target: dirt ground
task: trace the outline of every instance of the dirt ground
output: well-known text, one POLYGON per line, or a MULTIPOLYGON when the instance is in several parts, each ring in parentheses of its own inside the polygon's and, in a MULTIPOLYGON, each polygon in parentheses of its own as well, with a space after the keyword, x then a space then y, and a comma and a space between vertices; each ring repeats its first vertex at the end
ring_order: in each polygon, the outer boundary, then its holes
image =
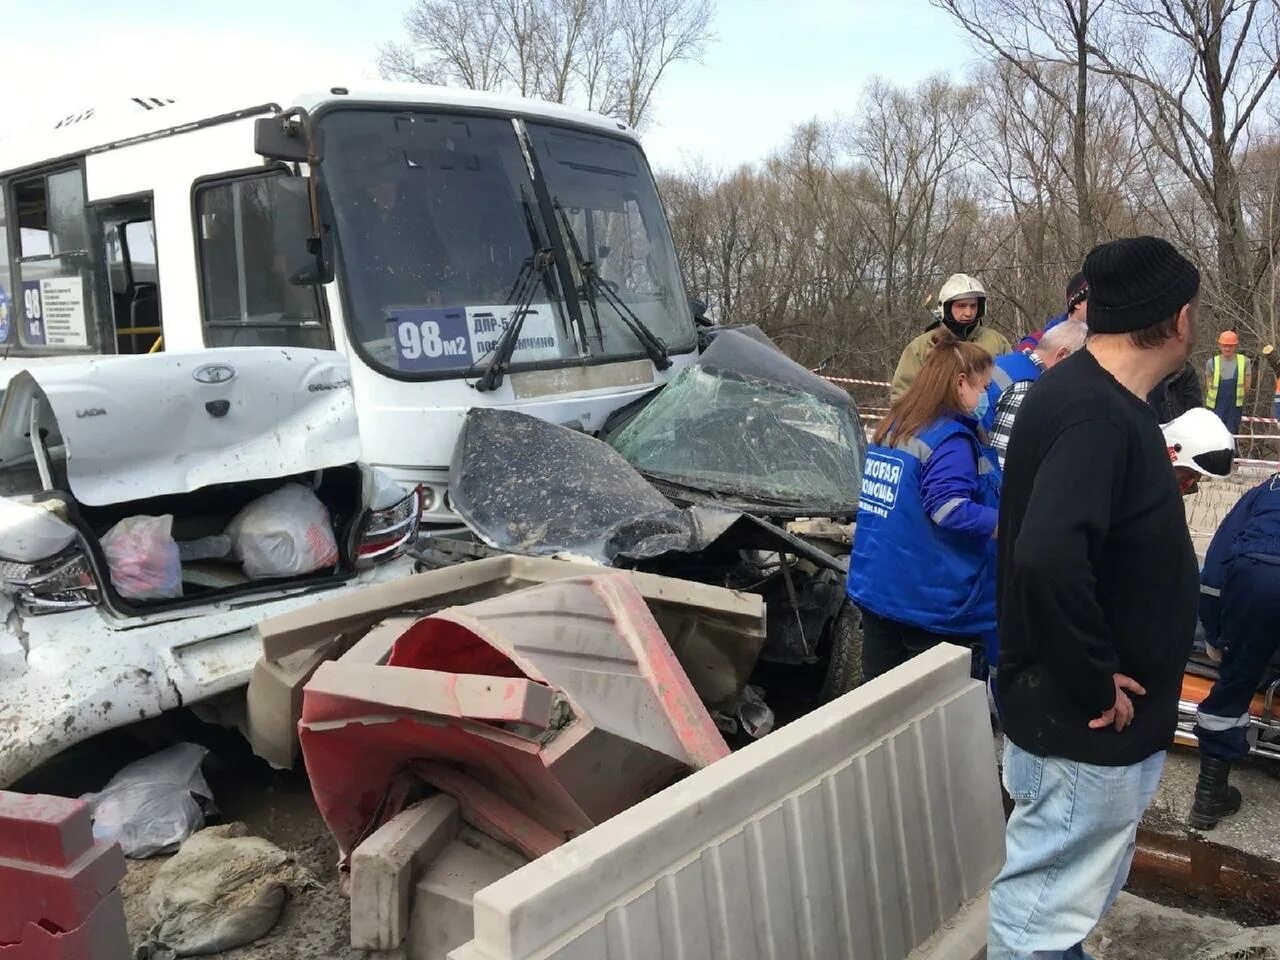
MULTIPOLYGON (((311 799, 307 782, 303 774, 271 772, 254 764, 240 764, 209 776, 224 819, 244 822, 253 833, 275 843, 290 853, 320 881, 318 889, 302 890, 291 899, 280 922, 270 935, 254 944, 218 955, 221 960, 363 960, 365 953, 349 946, 349 903, 337 890, 336 849, 311 799)), ((1088 943, 1095 960, 1189 960, 1197 950, 1241 934, 1244 929, 1230 922, 1165 907, 1125 894, 1088 943)), ((122 889, 132 945, 140 942, 149 923, 145 905, 150 884, 164 857, 132 862, 122 889)), ((1280 927, 1255 932, 1274 944, 1280 958, 1280 927)), ((1243 953, 1244 957, 1270 960, 1265 953, 1243 953)))
MULTIPOLYGON (((210 778, 223 820, 245 822, 251 833, 269 840, 290 854, 319 881, 316 887, 293 892, 279 923, 268 936, 248 946, 216 955, 223 960, 361 960, 366 954, 349 946, 349 902, 339 893, 336 868, 337 850, 312 801, 308 783, 303 775, 254 769, 231 778, 227 775, 210 778)), ((138 946, 151 922, 146 909, 147 895, 157 870, 167 857, 130 861, 122 890, 131 945, 138 946)))

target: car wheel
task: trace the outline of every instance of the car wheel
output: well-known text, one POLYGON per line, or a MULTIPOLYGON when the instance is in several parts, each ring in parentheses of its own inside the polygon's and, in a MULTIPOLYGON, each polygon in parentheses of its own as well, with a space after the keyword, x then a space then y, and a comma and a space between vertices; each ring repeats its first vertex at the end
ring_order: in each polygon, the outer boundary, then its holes
POLYGON ((832 626, 831 641, 826 673, 819 697, 820 703, 826 703, 861 685, 863 681, 862 664, 863 636, 860 610, 846 599, 832 626))

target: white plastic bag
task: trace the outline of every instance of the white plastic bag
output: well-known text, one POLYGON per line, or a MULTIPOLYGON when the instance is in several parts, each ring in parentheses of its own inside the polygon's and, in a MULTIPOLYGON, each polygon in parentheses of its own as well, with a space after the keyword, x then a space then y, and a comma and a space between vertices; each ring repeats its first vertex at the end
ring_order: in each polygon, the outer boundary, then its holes
POLYGON ((242 562, 245 574, 252 579, 297 576, 336 565, 338 557, 337 546, 327 508, 309 488, 291 482, 251 503, 234 518, 227 531, 232 540, 235 555, 242 562))
POLYGON ((106 558, 112 584, 123 598, 136 600, 177 598, 183 596, 181 566, 178 546, 172 535, 172 514, 158 517, 136 516, 125 518, 112 527, 100 540, 106 558))
POLYGON ((212 794, 200 770, 208 749, 193 743, 180 743, 124 767, 108 783, 101 792, 83 797, 92 806, 94 838, 119 841, 126 857, 144 858, 174 849, 193 833, 203 827, 206 812, 214 810, 212 794))

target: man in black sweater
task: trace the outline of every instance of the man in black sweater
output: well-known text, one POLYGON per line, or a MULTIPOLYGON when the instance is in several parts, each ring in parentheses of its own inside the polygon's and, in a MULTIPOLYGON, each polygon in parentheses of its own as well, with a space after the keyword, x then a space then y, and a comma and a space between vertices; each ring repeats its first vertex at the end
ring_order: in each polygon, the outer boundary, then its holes
POLYGON ((1111 904, 1128 876, 1138 823, 1154 793, 1176 724, 1181 675, 1192 645, 1198 598, 1198 571, 1177 483, 1155 414, 1144 400, 1158 381, 1184 365, 1193 341, 1199 273, 1165 240, 1143 236, 1096 246, 1083 264, 1090 291, 1090 343, 1044 375, 1025 399, 1008 446, 998 532, 999 706, 1006 737, 1003 781, 1016 806, 1006 829, 1006 862, 990 893, 989 959, 1033 957, 1085 958, 1081 943, 1111 904))

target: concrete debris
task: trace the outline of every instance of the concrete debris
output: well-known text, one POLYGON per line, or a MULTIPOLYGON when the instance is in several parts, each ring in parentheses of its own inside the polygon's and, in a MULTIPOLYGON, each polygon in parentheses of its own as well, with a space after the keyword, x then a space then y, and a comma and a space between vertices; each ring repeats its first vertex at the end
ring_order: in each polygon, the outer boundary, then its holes
POLYGON ((351 857, 351 945, 360 949, 391 950, 402 945, 408 930, 411 886, 415 866, 420 868, 433 862, 457 834, 460 824, 458 801, 446 795, 436 795, 405 810, 383 825, 356 848, 351 857))
POLYGON ((535 856, 630 806, 688 772, 727 756, 728 749, 630 576, 613 573, 552 582, 417 620, 394 644, 384 666, 338 660, 321 668, 304 690, 301 741, 317 804, 345 855, 371 830, 398 778, 410 764, 438 789, 460 796, 464 820, 535 856), (465 678, 480 687, 470 701, 448 696, 465 678), (548 713, 534 713, 536 688, 560 704, 548 713), (378 672, 407 681, 375 682, 378 672), (422 680, 417 692, 410 671, 422 680))
MULTIPOLYGON (((341 656, 344 662, 375 664, 385 661, 395 640, 420 618, 448 607, 481 601, 536 585, 600 573, 597 565, 507 555, 466 563, 368 587, 267 620, 258 626, 263 650, 249 683, 246 733, 256 753, 278 768, 292 767, 298 751, 298 724, 302 714, 302 691, 321 663, 341 656)), ((627 576, 643 598, 701 700, 714 710, 733 702, 746 683, 765 642, 765 603, 759 596, 670 577, 628 571, 627 576)))

